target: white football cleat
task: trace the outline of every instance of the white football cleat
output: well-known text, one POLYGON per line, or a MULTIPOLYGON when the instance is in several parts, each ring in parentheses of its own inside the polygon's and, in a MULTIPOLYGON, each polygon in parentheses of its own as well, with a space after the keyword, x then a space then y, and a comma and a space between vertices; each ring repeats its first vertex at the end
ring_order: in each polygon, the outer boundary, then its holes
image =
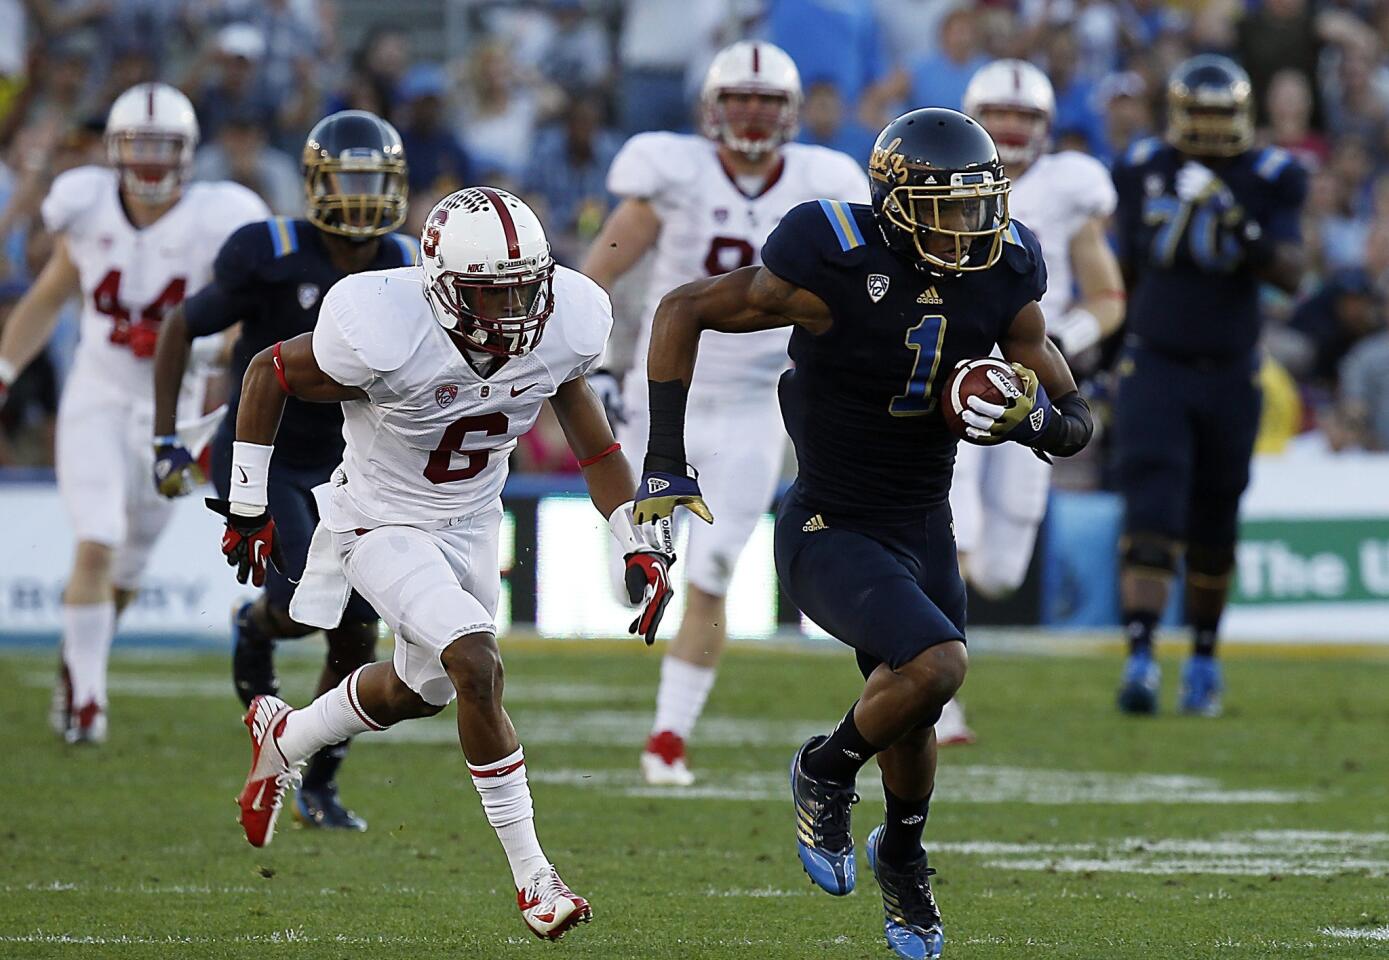
POLYGON ((96 744, 105 743, 107 736, 107 720, 105 708, 93 701, 80 708, 72 710, 68 716, 68 723, 64 733, 64 739, 69 744, 96 744))
POLYGON ((249 842, 256 847, 263 847, 271 841, 287 787, 298 786, 301 779, 299 764, 290 764, 279 748, 277 737, 292 708, 278 697, 262 695, 254 698, 244 718, 252 743, 252 761, 246 782, 237 800, 240 811, 239 821, 249 842))
POLYGON ((695 782, 695 776, 688 768, 685 755, 685 747, 683 739, 671 731, 663 731, 649 736, 646 747, 640 758, 640 764, 643 777, 647 785, 689 787, 695 782))
POLYGON ((973 744, 977 738, 974 732, 967 726, 962 705, 956 700, 952 698, 944 707, 935 727, 938 746, 973 744))
POLYGON ((558 940, 575 925, 592 920, 592 910, 587 900, 573 893, 559 876, 553 865, 548 865, 533 875, 517 893, 517 903, 525 923, 538 938, 553 941, 558 940))

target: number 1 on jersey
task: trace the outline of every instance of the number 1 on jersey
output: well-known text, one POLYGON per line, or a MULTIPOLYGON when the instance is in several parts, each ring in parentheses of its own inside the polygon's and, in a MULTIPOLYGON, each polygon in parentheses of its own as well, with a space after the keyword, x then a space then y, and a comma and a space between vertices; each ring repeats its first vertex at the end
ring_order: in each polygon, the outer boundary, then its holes
POLYGON ((912 372, 904 393, 893 398, 889 406, 890 413, 894 416, 916 416, 930 413, 936 404, 931 390, 938 369, 941 349, 947 323, 946 317, 939 315, 928 315, 907 331, 904 340, 906 346, 915 353, 912 372))

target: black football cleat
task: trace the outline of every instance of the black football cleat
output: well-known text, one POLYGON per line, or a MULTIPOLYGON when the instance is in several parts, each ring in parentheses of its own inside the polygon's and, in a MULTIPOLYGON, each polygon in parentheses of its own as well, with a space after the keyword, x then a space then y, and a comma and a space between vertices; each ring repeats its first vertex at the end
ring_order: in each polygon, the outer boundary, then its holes
POLYGON ((342 804, 338 796, 336 783, 330 783, 318 788, 301 785, 297 792, 294 805, 295 819, 306 827, 345 830, 361 832, 367 830, 367 822, 342 804))
POLYGON ((940 913, 929 881, 935 870, 929 867, 924 853, 919 859, 900 869, 883 862, 878 855, 879 842, 884 828, 880 826, 871 833, 867 843, 867 857, 883 894, 885 938, 890 949, 903 960, 937 960, 941 957, 944 940, 940 913))

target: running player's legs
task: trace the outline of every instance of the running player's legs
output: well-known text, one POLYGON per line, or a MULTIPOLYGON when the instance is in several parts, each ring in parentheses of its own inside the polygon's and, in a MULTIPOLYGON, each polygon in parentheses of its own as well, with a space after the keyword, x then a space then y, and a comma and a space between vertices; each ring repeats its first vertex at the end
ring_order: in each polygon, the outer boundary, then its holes
MULTIPOLYGON (((1014 442, 987 448, 986 466, 980 489, 982 501, 982 528, 977 544, 968 557, 966 572, 972 585, 984 596, 1000 597, 1016 591, 1024 580, 1031 561, 1039 527, 1045 515, 1052 467, 1036 456, 1031 449, 1014 442)), ((957 514, 956 527, 958 537, 959 519, 957 514)))
POLYGON ((175 502, 160 495, 153 485, 153 451, 150 441, 152 425, 145 417, 132 417, 126 424, 127 448, 125 498, 125 534, 115 551, 112 580, 120 601, 123 597, 133 599, 139 588, 142 576, 157 541, 172 516, 175 502))

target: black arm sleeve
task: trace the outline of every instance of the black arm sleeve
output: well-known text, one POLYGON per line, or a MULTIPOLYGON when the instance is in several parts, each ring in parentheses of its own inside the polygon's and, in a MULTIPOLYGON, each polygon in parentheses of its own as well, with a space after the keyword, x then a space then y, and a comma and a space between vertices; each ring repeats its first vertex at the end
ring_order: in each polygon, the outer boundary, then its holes
POLYGON ((649 381, 649 442, 644 464, 644 470, 686 475, 687 461, 684 440, 685 417, 688 389, 681 380, 649 381))
POLYGON ((1073 391, 1052 402, 1056 414, 1034 444, 1034 448, 1056 456, 1069 457, 1079 452, 1088 444, 1093 434, 1093 422, 1090 407, 1084 397, 1077 391, 1073 391))

